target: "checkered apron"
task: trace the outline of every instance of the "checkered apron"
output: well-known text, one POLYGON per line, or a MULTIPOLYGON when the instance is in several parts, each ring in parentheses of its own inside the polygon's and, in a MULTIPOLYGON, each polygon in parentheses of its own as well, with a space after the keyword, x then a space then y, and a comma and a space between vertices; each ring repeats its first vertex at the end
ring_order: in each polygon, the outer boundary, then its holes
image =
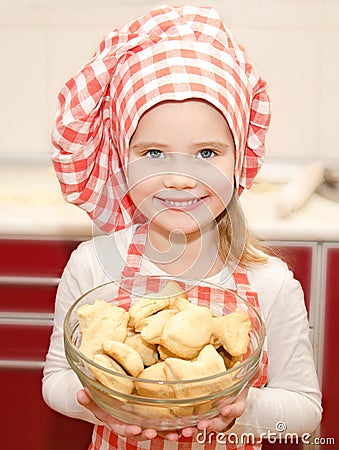
MULTIPOLYGON (((118 435, 113 432, 105 426, 96 425, 93 431, 92 442, 88 450, 203 450, 214 450, 216 445, 215 439, 203 445, 194 441, 194 438, 188 438, 182 437, 176 442, 168 441, 159 436, 154 439, 137 443, 137 442, 118 435)), ((146 226, 144 225, 137 228, 128 249, 126 264, 122 272, 122 279, 127 278, 129 283, 132 283, 135 276, 140 270, 146 234, 146 226)), ((236 288, 233 292, 238 294, 243 297, 260 312, 260 308, 257 293, 251 290, 245 268, 237 266, 233 274, 234 280, 236 284, 236 288)), ((197 285, 190 289, 189 296, 191 301, 202 306, 210 306, 211 288, 206 286, 197 285)), ((259 370, 260 376, 253 385, 258 388, 262 387, 266 384, 267 378, 268 359, 267 354, 267 344, 265 338, 262 357, 259 370)), ((259 450, 261 445, 246 444, 238 446, 231 442, 227 442, 227 434, 226 439, 225 450, 259 450)), ((236 297, 231 294, 226 292, 220 298, 221 302, 227 303, 236 301, 236 297)), ((132 287, 127 283, 124 287, 125 292, 132 287)))
POLYGON ((52 133, 52 160, 65 200, 84 209, 99 228, 108 233, 122 229, 134 223, 141 223, 136 217, 137 211, 128 193, 127 170, 130 140, 142 115, 152 107, 164 101, 180 101, 190 99, 199 99, 209 102, 223 114, 232 132, 235 146, 235 186, 239 195, 244 188, 249 188, 261 166, 265 150, 265 138, 270 122, 270 103, 266 88, 266 82, 260 77, 241 46, 236 43, 230 31, 224 24, 217 11, 209 7, 185 6, 179 7, 161 6, 109 33, 100 43, 94 55, 62 88, 58 97, 59 106, 55 126, 52 133))

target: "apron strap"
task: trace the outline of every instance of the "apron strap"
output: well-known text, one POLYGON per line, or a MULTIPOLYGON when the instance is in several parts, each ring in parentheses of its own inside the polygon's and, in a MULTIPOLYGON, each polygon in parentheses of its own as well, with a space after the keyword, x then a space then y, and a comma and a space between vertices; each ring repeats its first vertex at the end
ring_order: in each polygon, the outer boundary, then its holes
POLYGON ((248 277, 246 268, 243 267, 239 265, 234 269, 233 276, 236 285, 236 289, 239 295, 244 297, 254 306, 260 311, 259 302, 257 293, 252 290, 248 277))
POLYGON ((129 278, 133 276, 140 271, 143 256, 144 248, 146 241, 148 225, 144 224, 137 227, 132 236, 132 240, 129 245, 127 252, 126 263, 121 273, 121 278, 129 278))

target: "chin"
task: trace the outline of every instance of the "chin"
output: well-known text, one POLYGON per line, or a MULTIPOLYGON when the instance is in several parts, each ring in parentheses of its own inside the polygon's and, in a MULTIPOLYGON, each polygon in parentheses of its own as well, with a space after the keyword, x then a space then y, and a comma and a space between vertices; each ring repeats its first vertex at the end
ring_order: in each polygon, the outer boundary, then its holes
POLYGON ((187 219, 184 223, 177 220, 172 222, 167 221, 166 224, 157 224, 157 227, 159 227, 166 231, 174 236, 182 236, 183 234, 187 236, 192 234, 199 233, 202 231, 202 227, 192 220, 192 223, 188 223, 187 219))

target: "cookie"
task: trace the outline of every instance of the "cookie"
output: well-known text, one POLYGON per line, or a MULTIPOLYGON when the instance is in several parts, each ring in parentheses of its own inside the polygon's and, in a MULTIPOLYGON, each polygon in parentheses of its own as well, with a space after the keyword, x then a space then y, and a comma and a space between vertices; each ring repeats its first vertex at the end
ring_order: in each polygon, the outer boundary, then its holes
POLYGON ((237 357, 246 353, 250 340, 249 333, 252 327, 252 325, 248 313, 245 311, 237 311, 221 317, 216 317, 212 319, 212 328, 211 343, 215 345, 219 344, 223 346, 226 351, 231 355, 237 357))
POLYGON ((133 304, 129 310, 129 321, 128 325, 131 327, 135 327, 137 323, 143 319, 152 315, 168 307, 169 303, 169 298, 142 298, 133 304))
MULTIPOLYGON (((223 359, 218 353, 213 346, 209 344, 203 348, 196 359, 191 361, 184 360, 177 358, 167 358, 164 362, 164 370, 167 380, 175 381, 194 380, 220 374, 226 371, 223 359)), ((176 398, 188 398, 215 392, 225 388, 232 384, 232 379, 226 376, 219 379, 206 380, 198 381, 193 383, 173 384, 176 398)))
MULTIPOLYGON (((146 397, 157 398, 174 398, 174 391, 172 386, 164 384, 159 386, 158 382, 154 384, 140 381, 135 381, 135 386, 137 391, 139 395, 146 397)), ((164 362, 159 362, 147 368, 146 368, 140 373, 138 378, 160 381, 167 381, 166 375, 164 371, 164 362)))
POLYGON ((210 342, 212 314, 208 308, 202 307, 195 307, 195 308, 182 311, 179 312, 169 319, 166 323, 160 340, 160 344, 171 352, 180 357, 186 359, 191 359, 197 356, 201 349, 210 342))
MULTIPOLYGON (((108 388, 127 394, 131 394, 134 388, 134 382, 125 377, 119 377, 118 375, 108 374, 94 366, 89 365, 89 368, 98 381, 108 388)), ((108 369, 116 372, 123 375, 126 375, 126 372, 122 369, 120 365, 118 364, 108 356, 103 354, 97 354, 93 357, 93 361, 102 366, 108 369)))
POLYGON ((143 362, 141 357, 137 351, 133 348, 126 344, 122 342, 111 340, 107 340, 102 343, 102 349, 103 353, 108 355, 121 365, 124 370, 129 374, 137 378, 144 368, 143 362))
POLYGON ((79 350, 88 357, 91 358, 97 353, 101 351, 102 342, 113 339, 121 342, 125 340, 127 333, 127 324, 128 316, 122 315, 120 317, 121 321, 117 316, 114 320, 108 318, 106 319, 96 318, 92 319, 89 325, 83 330, 82 335, 81 344, 79 350))
POLYGON ((176 311, 168 309, 164 309, 148 317, 143 319, 137 323, 135 327, 135 331, 140 332, 143 339, 148 342, 152 344, 159 344, 160 342, 164 327, 169 318, 173 317, 176 313, 176 311))
POLYGON ((105 301, 100 300, 96 300, 93 304, 85 304, 78 308, 77 315, 79 320, 80 330, 82 332, 89 327, 90 323, 94 320, 101 319, 107 319, 111 320, 116 323, 123 323, 128 322, 128 313, 122 308, 114 305, 105 301))
POLYGON ((150 366, 158 362, 159 356, 157 351, 157 347, 155 345, 151 344, 143 339, 140 333, 128 333, 124 343, 135 349, 139 354, 145 366, 150 366))

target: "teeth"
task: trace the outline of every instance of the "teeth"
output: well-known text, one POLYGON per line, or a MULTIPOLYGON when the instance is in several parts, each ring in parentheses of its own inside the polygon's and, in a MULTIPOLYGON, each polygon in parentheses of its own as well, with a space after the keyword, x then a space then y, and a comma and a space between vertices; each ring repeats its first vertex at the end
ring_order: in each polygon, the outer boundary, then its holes
POLYGON ((198 199, 194 199, 196 200, 183 201, 185 202, 175 201, 167 200, 168 203, 173 206, 180 207, 185 207, 193 204, 198 202, 200 200, 198 199))

